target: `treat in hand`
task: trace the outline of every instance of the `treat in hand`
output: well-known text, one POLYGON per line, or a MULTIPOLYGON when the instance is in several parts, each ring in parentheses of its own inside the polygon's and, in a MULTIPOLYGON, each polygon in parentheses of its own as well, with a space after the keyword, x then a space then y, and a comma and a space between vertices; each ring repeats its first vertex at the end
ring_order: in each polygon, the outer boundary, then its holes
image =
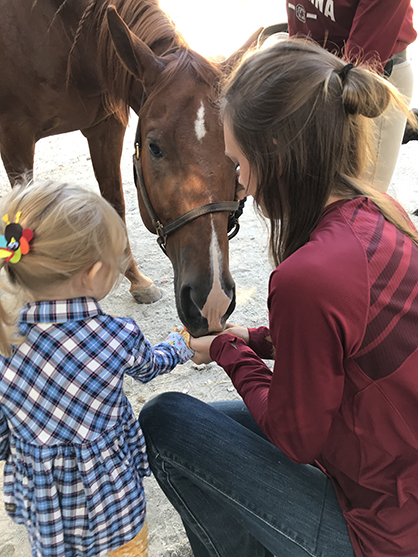
POLYGON ((173 327, 172 331, 167 337, 165 342, 173 346, 176 350, 180 358, 181 363, 185 363, 194 356, 195 352, 190 348, 190 333, 186 329, 180 330, 176 327, 173 327))
POLYGON ((190 348, 190 338, 191 336, 187 329, 183 327, 184 328, 180 330, 176 327, 174 327, 173 326, 172 331, 176 332, 181 335, 184 339, 188 347, 190 348))

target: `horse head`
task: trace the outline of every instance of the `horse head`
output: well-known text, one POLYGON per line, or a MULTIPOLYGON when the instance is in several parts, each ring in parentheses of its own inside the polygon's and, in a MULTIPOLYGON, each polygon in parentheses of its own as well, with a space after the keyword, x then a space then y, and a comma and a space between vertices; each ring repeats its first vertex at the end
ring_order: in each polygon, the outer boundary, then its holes
POLYGON ((164 238, 165 250, 173 265, 177 311, 185 327, 195 336, 222 330, 235 305, 235 286, 229 270, 227 225, 232 203, 235 199, 236 175, 234 164, 225 156, 222 127, 216 105, 216 99, 223 68, 230 68, 237 57, 256 41, 260 31, 256 32, 239 52, 222 64, 212 63, 185 46, 174 48, 158 56, 126 26, 113 7, 108 7, 108 24, 115 48, 122 63, 142 87, 132 87, 132 95, 136 95, 130 106, 139 106, 139 120, 136 157, 139 163, 146 191, 145 195, 138 187, 138 198, 141 216, 146 227, 154 234, 156 217, 160 226, 167 226, 180 217, 201 206, 218 207, 216 211, 193 217, 164 238))

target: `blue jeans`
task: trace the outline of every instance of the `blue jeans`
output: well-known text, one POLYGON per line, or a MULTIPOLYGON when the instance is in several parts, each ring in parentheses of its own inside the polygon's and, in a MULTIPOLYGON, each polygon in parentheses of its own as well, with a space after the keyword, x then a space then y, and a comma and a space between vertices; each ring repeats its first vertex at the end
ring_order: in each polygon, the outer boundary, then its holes
POLYGON ((146 440, 151 468, 160 486, 180 515, 196 557, 267 557, 278 556, 353 557, 354 553, 349 537, 345 520, 338 504, 332 484, 325 474, 314 466, 293 463, 265 437, 256 424, 242 401, 232 401, 207 404, 182 393, 162 393, 146 404, 140 414, 140 421, 146 440))

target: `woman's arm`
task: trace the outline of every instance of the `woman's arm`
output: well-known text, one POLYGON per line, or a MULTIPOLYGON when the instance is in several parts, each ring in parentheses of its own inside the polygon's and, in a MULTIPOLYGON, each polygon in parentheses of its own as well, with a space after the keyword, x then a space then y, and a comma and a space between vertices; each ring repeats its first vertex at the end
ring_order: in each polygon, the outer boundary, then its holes
MULTIPOLYGON (((355 58, 359 56, 361 60, 367 61, 376 59, 376 54, 379 56, 381 64, 381 71, 393 52, 398 38, 405 21, 408 11, 411 10, 410 4, 410 0, 360 0, 358 4, 351 28, 350 33, 345 46, 345 58, 355 58)), ((410 38, 412 43, 413 37, 410 38)))
MULTIPOLYGON (((231 335, 236 338, 242 339, 260 358, 267 359, 274 359, 274 347, 272 343, 270 333, 268 327, 251 328, 247 328, 237 325, 228 322, 224 331, 218 335, 231 335)), ((211 345, 216 336, 212 335, 208 335, 200 338, 191 338, 190 345, 195 354, 192 359, 197 364, 208 363, 214 360, 210 354, 211 345)))
POLYGON ((240 339, 221 334, 213 340, 210 352, 213 359, 224 368, 259 426, 275 445, 294 461, 307 463, 315 461, 323 450, 333 419, 341 404, 345 378, 344 361, 361 341, 368 312, 368 296, 367 269, 362 248, 355 246, 353 259, 349 256, 344 244, 335 240, 335 247, 318 252, 302 248, 277 268, 271 279, 269 301, 270 332, 276 354, 273 374, 260 358, 240 339))

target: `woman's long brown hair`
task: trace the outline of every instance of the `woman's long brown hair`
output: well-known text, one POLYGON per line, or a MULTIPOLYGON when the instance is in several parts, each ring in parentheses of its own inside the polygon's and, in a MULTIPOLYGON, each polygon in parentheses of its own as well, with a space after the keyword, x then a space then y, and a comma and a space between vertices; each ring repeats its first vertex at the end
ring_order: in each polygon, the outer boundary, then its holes
POLYGON ((397 206, 390 197, 377 191, 367 183, 367 173, 374 160, 372 138, 373 119, 382 114, 392 102, 408 115, 407 107, 399 93, 384 79, 365 68, 357 66, 340 75, 346 63, 311 41, 296 39, 282 39, 270 46, 259 50, 246 57, 224 85, 220 101, 222 118, 227 120, 237 142, 257 177, 256 203, 263 206, 270 220, 270 252, 276 266, 307 242, 311 233, 317 225, 330 195, 335 194, 349 199, 364 195, 375 203, 384 216, 418 244, 418 236, 397 206))

